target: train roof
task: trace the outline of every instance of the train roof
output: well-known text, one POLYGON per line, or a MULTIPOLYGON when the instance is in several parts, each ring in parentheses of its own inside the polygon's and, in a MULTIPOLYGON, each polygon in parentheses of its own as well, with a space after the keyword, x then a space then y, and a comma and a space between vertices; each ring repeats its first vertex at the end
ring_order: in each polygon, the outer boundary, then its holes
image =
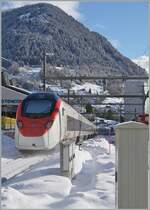
POLYGON ((60 97, 55 93, 53 92, 35 92, 37 93, 32 93, 25 98, 26 99, 28 100, 33 99, 48 99, 57 101, 60 97))

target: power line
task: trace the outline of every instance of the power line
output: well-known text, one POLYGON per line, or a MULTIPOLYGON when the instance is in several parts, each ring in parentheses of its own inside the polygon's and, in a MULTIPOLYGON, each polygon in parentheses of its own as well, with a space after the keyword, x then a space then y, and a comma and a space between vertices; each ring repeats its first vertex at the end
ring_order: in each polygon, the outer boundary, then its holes
MULTIPOLYGON (((138 98, 149 97, 147 96, 139 95, 133 94, 135 95, 121 95, 117 94, 109 95, 107 94, 103 95, 105 94, 101 95, 94 94, 90 95, 92 94, 82 95, 76 94, 76 95, 74 94, 70 94, 69 97, 72 98, 105 98, 107 97, 112 98, 116 97, 117 98, 138 98)), ((68 98, 68 95, 58 94, 60 97, 64 98, 68 98)))
POLYGON ((111 80, 115 79, 113 80, 119 80, 117 79, 122 80, 148 80, 149 77, 147 76, 135 76, 137 75, 133 76, 102 76, 96 75, 98 76, 56 76, 58 77, 54 76, 49 77, 49 79, 54 80, 95 80, 104 79, 111 80))

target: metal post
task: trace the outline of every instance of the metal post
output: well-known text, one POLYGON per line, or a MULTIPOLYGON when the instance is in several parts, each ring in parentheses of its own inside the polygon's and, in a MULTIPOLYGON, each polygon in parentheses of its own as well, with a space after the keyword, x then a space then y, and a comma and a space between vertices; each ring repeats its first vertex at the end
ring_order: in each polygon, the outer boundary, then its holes
POLYGON ((119 113, 120 123, 121 121, 121 104, 119 107, 119 113))
POLYGON ((52 56, 55 54, 53 53, 46 53, 46 52, 44 49, 43 56, 43 75, 44 73, 43 78, 43 90, 46 91, 46 63, 47 65, 46 58, 48 56, 52 56))
POLYGON ((144 115, 145 109, 145 96, 144 85, 142 85, 142 93, 143 95, 142 100, 143 98, 142 103, 142 111, 144 115))
POLYGON ((98 130, 97 127, 98 127, 97 124, 97 119, 95 109, 94 111, 96 123, 96 132, 98 130))
POLYGON ((69 94, 70 96, 70 89, 68 89, 68 105, 70 101, 69 94))
POLYGON ((83 97, 81 95, 81 114, 83 110, 83 97))
POLYGON ((134 116, 135 122, 137 120, 136 111, 136 107, 135 110, 135 118, 134 116))
POLYGON ((46 53, 44 49, 43 58, 44 56, 43 60, 44 58, 43 65, 43 90, 45 93, 46 89, 46 53))
POLYGON ((106 80, 105 79, 101 80, 103 81, 103 91, 107 90, 106 89, 106 80))
POLYGON ((60 78, 60 85, 62 88, 62 80, 60 78))

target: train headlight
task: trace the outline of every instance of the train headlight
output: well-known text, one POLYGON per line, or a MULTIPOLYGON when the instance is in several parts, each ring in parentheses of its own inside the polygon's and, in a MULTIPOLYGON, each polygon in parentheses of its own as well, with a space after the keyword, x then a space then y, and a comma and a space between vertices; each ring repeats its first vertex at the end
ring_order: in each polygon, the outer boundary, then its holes
POLYGON ((20 129, 23 128, 23 125, 22 121, 17 121, 17 125, 19 129, 20 127, 20 129))
POLYGON ((48 121, 45 125, 46 130, 47 129, 51 128, 51 127, 53 123, 53 121, 48 121))

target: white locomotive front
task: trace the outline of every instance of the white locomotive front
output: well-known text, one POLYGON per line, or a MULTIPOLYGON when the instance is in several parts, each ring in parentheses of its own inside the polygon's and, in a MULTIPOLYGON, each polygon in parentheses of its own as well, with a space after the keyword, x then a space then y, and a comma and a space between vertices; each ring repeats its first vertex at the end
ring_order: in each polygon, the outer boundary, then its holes
POLYGON ((33 93, 26 97, 18 106, 16 117, 16 121, 15 138, 16 147, 21 150, 42 150, 51 149, 57 145, 60 141, 68 139, 73 139, 78 142, 80 138, 84 139, 94 134, 96 130, 95 125, 91 123, 91 122, 81 115, 68 104, 60 99, 56 94, 52 93, 33 93))

